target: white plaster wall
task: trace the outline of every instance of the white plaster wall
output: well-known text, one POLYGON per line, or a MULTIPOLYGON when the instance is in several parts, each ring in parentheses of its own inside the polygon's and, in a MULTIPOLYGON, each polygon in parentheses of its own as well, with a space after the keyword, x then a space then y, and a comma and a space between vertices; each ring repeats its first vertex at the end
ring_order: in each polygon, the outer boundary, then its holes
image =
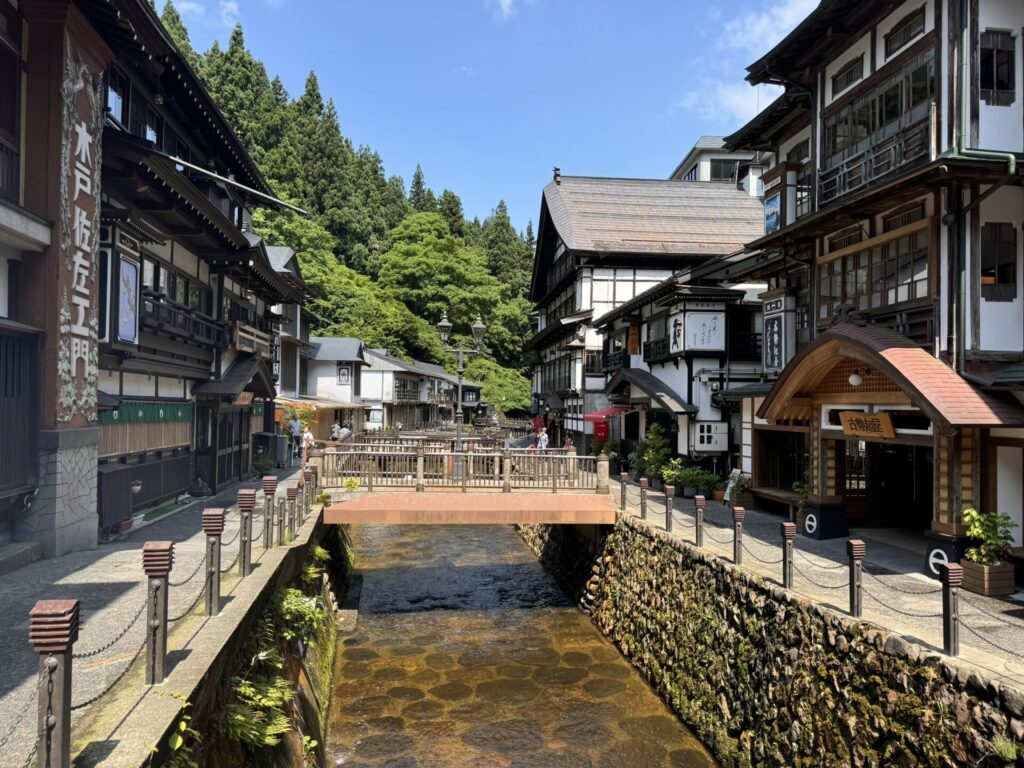
POLYGON ((876 62, 879 68, 888 61, 896 58, 904 51, 913 45, 930 32, 935 27, 935 11, 934 0, 928 0, 924 3, 925 7, 925 29, 923 34, 913 38, 887 58, 885 51, 885 35, 889 33, 895 25, 910 13, 919 9, 922 4, 921 0, 907 0, 879 23, 876 27, 876 62))
MULTIPOLYGON (((309 392, 317 397, 345 402, 355 402, 352 391, 352 385, 337 385, 337 361, 320 361, 310 360, 308 364, 308 372, 309 392)), ((352 377, 358 375, 358 367, 350 363, 346 363, 353 367, 352 377)))
POLYGON ((754 424, 768 424, 767 420, 757 417, 756 414, 762 405, 764 401, 764 397, 753 398, 753 412, 754 416, 753 421, 754 424))
POLYGON ((98 390, 117 397, 120 393, 120 378, 118 372, 100 369, 98 376, 98 390))
POLYGON ((985 149, 1021 152, 1024 148, 1024 75, 1021 59, 1022 44, 1021 31, 1024 26, 1024 3, 1019 0, 985 0, 979 6, 979 34, 988 29, 1012 31, 1015 42, 1016 81, 1016 98, 1012 106, 991 106, 982 101, 979 106, 979 146, 985 149))
POLYGON ((174 266, 186 273, 194 276, 198 275, 198 267, 199 261, 197 257, 187 249, 177 244, 176 243, 173 252, 173 262, 174 266))
POLYGON ((779 158, 787 159, 787 155, 793 148, 806 141, 811 137, 811 128, 809 124, 808 126, 790 138, 780 144, 779 158))
POLYGON ((131 373, 123 373, 123 384, 122 395, 126 397, 156 397, 156 377, 143 374, 131 373))
POLYGON ((1024 535, 1021 530, 1024 523, 1024 487, 1021 476, 1022 448, 1013 446, 996 446, 996 472, 997 476, 996 493, 996 509, 989 511, 1008 514, 1017 525, 1013 530, 1014 546, 1019 547, 1024 545, 1024 535))
POLYGON ((870 49, 871 33, 867 33, 825 67, 825 100, 828 105, 837 98, 855 88, 857 84, 868 78, 872 74, 870 49), (863 72, 863 78, 855 82, 837 94, 832 93, 832 77, 847 64, 862 55, 864 59, 863 72))
MULTIPOLYGON (((988 301, 982 297, 980 311, 980 349, 988 351, 1021 351, 1024 347, 1024 270, 1021 265, 1024 252, 1024 234, 1020 226, 1024 212, 1024 189, 1006 186, 995 192, 980 204, 980 223, 983 227, 986 222, 1008 222, 1014 224, 1017 235, 1017 295, 1015 301, 1005 302, 988 301)), ((980 258, 980 254, 972 254, 972 258, 980 258)))
POLYGON ((364 369, 362 373, 361 386, 362 398, 367 401, 382 401, 385 397, 385 389, 389 392, 387 398, 390 399, 391 395, 391 391, 390 380, 392 376, 391 372, 386 373, 380 370, 364 369), (385 387, 385 376, 389 381, 389 386, 385 387))
POLYGON ((160 398, 172 398, 176 399, 186 397, 185 393, 184 380, 172 377, 158 377, 158 393, 160 398))

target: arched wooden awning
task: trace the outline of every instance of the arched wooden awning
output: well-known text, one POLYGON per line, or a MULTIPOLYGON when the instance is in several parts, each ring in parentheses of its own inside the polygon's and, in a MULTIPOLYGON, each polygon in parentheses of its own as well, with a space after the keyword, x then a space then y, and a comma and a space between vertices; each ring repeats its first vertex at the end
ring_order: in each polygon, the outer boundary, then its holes
POLYGON ((876 326, 839 323, 802 350, 786 367, 756 414, 767 421, 806 417, 812 406, 811 400, 820 385, 835 368, 851 360, 860 362, 881 374, 893 384, 944 432, 967 427, 1024 426, 1024 407, 977 389, 944 363, 905 337, 887 329, 876 326))

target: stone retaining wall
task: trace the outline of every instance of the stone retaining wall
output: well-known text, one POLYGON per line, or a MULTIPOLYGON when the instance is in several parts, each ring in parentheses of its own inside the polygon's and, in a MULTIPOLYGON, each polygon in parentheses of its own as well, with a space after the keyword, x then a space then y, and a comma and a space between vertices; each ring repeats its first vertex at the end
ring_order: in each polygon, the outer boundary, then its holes
POLYGON ((587 535, 541 527, 519 529, 522 536, 563 581, 578 583, 581 561, 593 565, 580 599, 595 623, 727 766, 903 766, 1024 765, 1024 693, 990 681, 980 671, 870 625, 800 599, 633 518, 622 517, 604 541, 600 554, 593 558, 587 535))

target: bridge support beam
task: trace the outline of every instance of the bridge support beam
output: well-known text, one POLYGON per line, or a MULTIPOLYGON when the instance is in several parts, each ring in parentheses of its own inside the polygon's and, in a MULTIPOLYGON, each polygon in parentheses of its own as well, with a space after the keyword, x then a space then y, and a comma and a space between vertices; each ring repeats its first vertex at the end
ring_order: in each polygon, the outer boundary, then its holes
POLYGON ((500 492, 464 494, 456 490, 451 492, 432 492, 420 494, 412 492, 390 492, 357 495, 345 502, 327 507, 324 514, 324 522, 330 524, 568 524, 613 525, 616 518, 615 502, 611 496, 586 493, 557 493, 530 492, 505 494, 500 492))

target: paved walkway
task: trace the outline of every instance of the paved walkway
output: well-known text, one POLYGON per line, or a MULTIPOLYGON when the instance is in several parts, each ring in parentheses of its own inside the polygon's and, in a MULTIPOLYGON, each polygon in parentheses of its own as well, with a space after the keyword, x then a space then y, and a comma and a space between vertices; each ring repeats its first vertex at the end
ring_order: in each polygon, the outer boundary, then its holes
MULTIPOLYGON (((923 575, 924 545, 902 532, 879 529, 854 529, 848 538, 864 539, 867 552, 863 569, 863 619, 897 632, 934 651, 942 652, 942 599, 940 583, 923 575)), ((961 590, 960 658, 986 670, 995 677, 1024 686, 1024 603, 1014 599, 988 598, 961 590)), ((794 549, 794 593, 844 613, 849 610, 847 539, 816 540, 797 533, 794 549)), ((746 509, 744 528, 742 568, 782 585, 782 553, 780 523, 788 519, 781 515, 746 509)), ((705 511, 704 548, 731 562, 733 554, 733 531, 732 512, 724 503, 708 501, 705 511)), ((686 542, 695 542, 695 506, 692 499, 674 499, 672 533, 686 542)), ((666 513, 664 493, 648 491, 648 523, 665 530, 666 513)), ((639 517, 639 486, 627 485, 627 512, 639 517)), ((618 503, 621 492, 619 482, 612 480, 612 493, 618 503)))
MULTIPOLYGON (((0 614, 7 623, 0 636, 0 724, 0 764, 14 768, 23 765, 36 741, 36 706, 39 656, 28 644, 29 612, 39 599, 79 599, 81 606, 79 639, 74 648, 72 705, 75 710, 73 725, 88 708, 88 703, 124 677, 143 647, 145 635, 141 613, 146 597, 146 579, 142 569, 141 549, 147 540, 173 540, 175 544, 168 617, 172 621, 189 613, 202 596, 206 539, 201 530, 201 512, 208 507, 228 507, 226 527, 222 539, 222 570, 237 574, 237 565, 239 517, 236 501, 239 488, 259 488, 259 481, 237 485, 214 497, 201 500, 114 543, 52 559, 38 561, 0 577, 0 614)), ((254 560, 262 553, 262 495, 260 491, 254 521, 254 560)), ((300 471, 295 468, 279 471, 279 498, 283 493, 284 482, 300 471)), ((227 572, 221 590, 225 593, 232 586, 227 572)))

